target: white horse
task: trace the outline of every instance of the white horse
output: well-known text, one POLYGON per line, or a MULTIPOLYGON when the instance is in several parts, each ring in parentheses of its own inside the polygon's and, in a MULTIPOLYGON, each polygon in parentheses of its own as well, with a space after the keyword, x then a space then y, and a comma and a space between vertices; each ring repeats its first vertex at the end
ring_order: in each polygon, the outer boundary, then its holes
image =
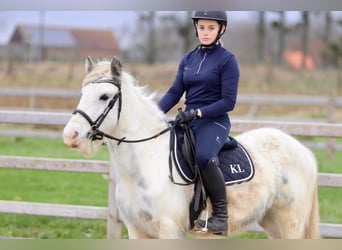
MULTIPOLYGON (((95 63, 88 57, 86 63, 87 74, 83 81, 82 96, 76 110, 64 129, 64 143, 69 147, 78 149, 85 155, 90 155, 95 152, 104 144, 108 144, 111 161, 115 172, 116 194, 116 203, 120 219, 127 226, 129 238, 178 238, 185 237, 189 231, 189 205, 193 192, 193 185, 183 186, 173 184, 169 178, 169 135, 166 117, 153 100, 145 93, 143 88, 137 86, 135 78, 122 69, 120 61, 114 57, 111 61, 105 60, 95 63), (153 139, 141 142, 129 143, 130 140, 148 138, 155 135, 153 139)), ((257 223, 263 228, 270 238, 319 238, 318 220, 319 220, 317 189, 317 164, 312 152, 292 137, 276 129, 264 128, 249 131, 235 137, 248 151, 255 165, 255 174, 253 179, 245 183, 227 186, 228 212, 228 234, 246 231, 251 224, 257 223)), ((173 171, 176 180, 180 181, 177 171, 173 171)))

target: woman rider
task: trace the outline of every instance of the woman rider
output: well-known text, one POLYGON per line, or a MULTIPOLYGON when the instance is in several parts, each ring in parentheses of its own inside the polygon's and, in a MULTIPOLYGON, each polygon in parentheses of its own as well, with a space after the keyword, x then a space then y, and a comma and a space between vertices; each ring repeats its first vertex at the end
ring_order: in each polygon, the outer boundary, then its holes
MULTIPOLYGON (((208 230, 214 234, 227 235, 228 228, 227 221, 228 217, 227 208, 226 188, 222 173, 219 168, 218 155, 229 134, 231 125, 229 117, 227 113, 235 108, 240 73, 238 64, 234 55, 229 51, 222 47, 220 40, 227 27, 227 16, 225 11, 195 11, 192 17, 198 39, 200 43, 197 48, 186 54, 180 62, 174 82, 167 92, 161 99, 158 105, 161 110, 165 113, 178 103, 184 92, 186 93, 185 98, 185 103, 186 107, 184 113, 176 117, 176 121, 181 122, 191 122, 191 127, 195 136, 195 142, 196 158, 205 188, 213 207, 212 216, 208 220, 208 230)), ((206 224, 203 220, 199 220, 194 223, 202 227, 206 224)))

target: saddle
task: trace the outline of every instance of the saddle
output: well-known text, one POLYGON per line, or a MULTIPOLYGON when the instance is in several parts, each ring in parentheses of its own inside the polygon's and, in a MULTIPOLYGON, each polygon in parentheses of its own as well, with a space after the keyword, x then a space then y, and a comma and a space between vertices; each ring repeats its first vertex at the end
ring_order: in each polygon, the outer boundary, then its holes
MULTIPOLYGON (((190 223, 193 227, 193 221, 199 216, 201 211, 206 207, 206 196, 204 188, 202 184, 199 170, 195 159, 194 136, 190 127, 185 124, 175 126, 172 121, 170 124, 175 128, 171 130, 170 143, 170 155, 177 171, 181 177, 185 184, 176 183, 173 179, 172 169, 170 166, 170 178, 175 184, 186 185, 194 184, 194 196, 190 206, 190 223)), ((223 174, 226 185, 232 185, 250 181, 253 178, 255 169, 251 158, 246 149, 233 137, 229 136, 227 140, 218 155, 219 163, 219 167, 223 174)))
MULTIPOLYGON (((254 167, 252 159, 246 149, 233 137, 229 136, 227 140, 218 155, 219 163, 219 167, 223 174, 225 180, 225 184, 228 185, 238 184, 249 181, 254 177, 254 167)), ((199 173, 195 168, 196 163, 195 162, 193 152, 190 151, 194 144, 194 137, 191 128, 183 128, 179 126, 175 126, 172 132, 170 147, 174 163, 179 174, 186 183, 192 184, 199 173), (186 135, 190 133, 190 138, 186 135), (187 129, 191 131, 183 131, 187 129)))

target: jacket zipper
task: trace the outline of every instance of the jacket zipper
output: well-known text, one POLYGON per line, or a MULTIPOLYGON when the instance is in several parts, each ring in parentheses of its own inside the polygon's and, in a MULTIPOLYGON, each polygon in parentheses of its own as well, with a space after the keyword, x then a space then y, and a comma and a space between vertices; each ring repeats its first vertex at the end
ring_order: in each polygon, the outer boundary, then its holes
POLYGON ((199 74, 199 72, 201 69, 201 67, 206 57, 207 53, 205 53, 203 57, 203 58, 200 63, 197 71, 196 74, 199 74))

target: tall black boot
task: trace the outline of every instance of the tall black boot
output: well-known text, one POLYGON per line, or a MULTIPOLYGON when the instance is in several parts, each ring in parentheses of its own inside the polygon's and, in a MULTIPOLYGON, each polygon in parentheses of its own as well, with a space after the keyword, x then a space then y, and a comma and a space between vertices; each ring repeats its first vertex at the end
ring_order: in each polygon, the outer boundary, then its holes
MULTIPOLYGON (((209 218, 207 226, 208 230, 214 234, 221 235, 227 235, 228 227, 227 222, 228 216, 227 211, 227 207, 226 188, 223 175, 221 171, 218 166, 218 159, 215 157, 209 160, 208 164, 201 172, 203 183, 210 200, 212 204, 212 217, 209 218)), ((198 226, 205 227, 205 220, 198 220, 195 222, 198 226)))

